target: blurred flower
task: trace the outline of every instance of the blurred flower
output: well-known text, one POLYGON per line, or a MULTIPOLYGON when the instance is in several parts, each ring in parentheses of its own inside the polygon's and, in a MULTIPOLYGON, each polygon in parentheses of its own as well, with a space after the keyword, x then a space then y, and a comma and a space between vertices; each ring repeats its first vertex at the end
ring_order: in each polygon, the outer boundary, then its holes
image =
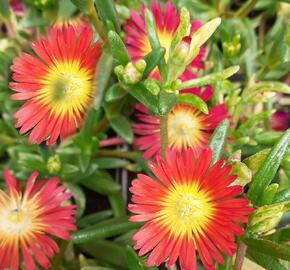
POLYGON ((10 6, 15 14, 19 14, 19 15, 23 13, 24 9, 24 6, 22 1, 20 0, 9 0, 9 2, 10 6))
MULTIPOLYGON (((176 104, 168 115, 168 142, 169 148, 177 150, 184 150, 191 147, 196 153, 207 144, 211 134, 213 131, 222 120, 229 117, 227 114, 227 110, 224 104, 216 106, 209 110, 209 114, 205 114, 197 109, 189 105, 176 104)), ((142 104, 137 104, 136 109, 140 112, 135 115, 140 122, 141 123, 133 123, 133 131, 138 136, 134 141, 134 143, 140 150, 145 151, 144 158, 147 159, 160 152, 160 124, 159 117, 149 114, 147 109, 142 104)), ((199 92, 200 97, 206 101, 211 95, 211 89, 207 88, 204 92, 199 92)), ((198 93, 198 91, 192 90, 188 93, 198 93)))
POLYGON ((1 218, 0 229, 0 269, 5 269, 18 270, 20 262, 18 257, 22 255, 22 260, 25 270, 36 270, 37 268, 35 261, 43 268, 48 269, 50 266, 50 259, 60 251, 56 243, 50 236, 52 236, 66 240, 71 239, 67 231, 76 229, 74 223, 75 205, 62 206, 62 203, 71 197, 71 193, 65 193, 65 187, 58 185, 58 179, 52 178, 47 181, 42 180, 36 181, 38 173, 34 172, 28 180, 24 193, 21 192, 21 183, 16 181, 16 179, 12 176, 8 170, 4 170, 4 174, 7 188, 7 193, 0 189, 0 214, 1 218))
POLYGON ((205 148, 198 156, 190 149, 181 154, 175 151, 167 151, 166 161, 158 157, 156 163, 150 162, 148 164, 158 181, 142 174, 138 174, 138 179, 133 181, 130 190, 133 194, 132 199, 133 204, 129 204, 129 210, 136 215, 129 218, 133 222, 146 222, 132 238, 136 242, 135 249, 140 249, 139 254, 141 256, 151 251, 147 262, 147 266, 159 265, 167 258, 166 266, 172 265, 179 258, 181 270, 196 270, 196 249, 205 268, 206 269, 214 269, 214 260, 221 264, 225 263, 220 251, 228 256, 233 256, 236 248, 235 235, 241 236, 244 230, 236 223, 244 223, 248 221, 247 215, 253 212, 252 208, 248 207, 249 201, 241 198, 233 198, 242 192, 242 186, 228 186, 237 178, 230 175, 231 165, 224 166, 224 160, 219 161, 211 167, 212 153, 211 148, 205 148))
POLYGON ((289 118, 289 113, 284 111, 276 111, 275 114, 274 112, 270 118, 270 124, 272 129, 276 131, 282 131, 287 129, 288 128, 288 124, 290 117, 289 118))
MULTIPOLYGON (((134 61, 138 60, 151 52, 151 46, 146 31, 144 15, 144 4, 141 7, 141 15, 137 14, 134 10, 131 10, 131 18, 129 19, 124 27, 125 33, 125 43, 128 49, 129 54, 134 61)), ((156 22, 157 34, 162 47, 166 48, 165 60, 168 60, 169 54, 169 49, 175 32, 179 25, 180 17, 174 5, 168 0, 163 13, 159 2, 153 2, 150 4, 150 8, 154 16, 156 22)), ((192 62, 188 68, 203 68, 202 58, 204 57, 205 49, 201 47, 199 54, 192 62)), ((188 36, 184 41, 180 47, 180 53, 179 57, 184 57, 184 53, 188 50, 188 46, 190 42, 190 37, 188 36)), ((201 22, 196 20, 191 22, 191 28, 188 35, 197 30, 201 26, 201 22)), ((158 70, 156 68, 150 76, 158 79, 160 78, 158 70)))
POLYGON ((78 37, 75 32, 74 28, 70 26, 62 29, 52 28, 48 35, 47 40, 41 39, 31 46, 38 58, 25 53, 13 62, 11 69, 15 72, 12 76, 15 82, 10 82, 10 87, 18 93, 12 95, 12 99, 17 100, 27 100, 21 108, 15 113, 16 123, 16 127, 20 129, 21 134, 31 131, 29 138, 29 143, 40 143, 47 139, 47 144, 54 144, 59 137, 63 139, 76 131, 76 128, 82 124, 84 116, 94 97, 93 80, 96 65, 99 59, 101 53, 100 42, 92 44, 93 32, 90 28, 86 27, 78 37))
POLYGON ((59 19, 54 23, 53 27, 57 28, 61 30, 64 28, 67 28, 71 26, 73 27, 77 36, 79 36, 86 28, 90 27, 89 23, 87 22, 86 18, 74 17, 68 20, 66 19, 59 19))

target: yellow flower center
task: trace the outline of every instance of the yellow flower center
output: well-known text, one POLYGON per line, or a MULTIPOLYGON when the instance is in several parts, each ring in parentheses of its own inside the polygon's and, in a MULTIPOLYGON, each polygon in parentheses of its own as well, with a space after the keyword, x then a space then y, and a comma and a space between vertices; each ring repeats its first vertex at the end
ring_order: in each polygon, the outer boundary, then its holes
POLYGON ((93 94, 92 80, 91 76, 88 71, 80 67, 80 63, 76 61, 72 62, 57 63, 53 68, 52 67, 49 71, 41 81, 44 86, 40 92, 39 96, 37 97, 44 105, 48 105, 53 109, 51 110, 59 116, 63 116, 66 112, 71 117, 81 112, 87 108, 92 100, 93 94))
POLYGON ((198 111, 193 108, 189 106, 181 106, 177 105, 170 113, 168 119, 168 135, 169 147, 179 149, 184 149, 190 147, 194 147, 198 145, 202 139, 202 125, 200 115, 198 111))
POLYGON ((196 233, 201 231, 201 228, 205 226, 208 222, 211 216, 213 215, 214 209, 211 203, 210 199, 204 191, 199 190, 198 186, 193 183, 188 184, 176 184, 169 189, 167 193, 161 201, 162 210, 157 213, 157 218, 165 227, 170 228, 170 231, 176 236, 182 236, 187 235, 192 236, 193 232, 196 236, 196 233))

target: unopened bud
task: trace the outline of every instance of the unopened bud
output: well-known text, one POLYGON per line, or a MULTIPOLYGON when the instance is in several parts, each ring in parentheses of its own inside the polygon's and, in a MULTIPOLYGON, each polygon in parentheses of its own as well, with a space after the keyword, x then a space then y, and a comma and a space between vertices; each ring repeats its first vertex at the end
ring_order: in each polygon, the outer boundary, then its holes
POLYGON ((56 174, 58 174, 60 172, 62 164, 61 163, 60 157, 57 155, 53 155, 55 156, 51 156, 48 160, 47 165, 48 172, 53 175, 56 174))
POLYGON ((189 49, 190 45, 188 42, 184 41, 182 41, 178 46, 173 54, 173 61, 179 64, 183 64, 187 62, 186 61, 188 57, 189 53, 189 49))
POLYGON ((223 42, 222 45, 224 53, 224 54, 230 58, 235 56, 239 54, 241 48, 240 39, 240 35, 235 35, 233 39, 231 41, 227 42, 223 42))
POLYGON ((120 82, 121 81, 123 80, 124 73, 125 71, 123 66, 121 65, 117 66, 114 68, 114 71, 117 76, 120 82))
POLYGON ((144 81, 144 83, 145 87, 154 95, 158 95, 159 91, 160 93, 160 88, 158 83, 155 79, 149 78, 144 81))
POLYGON ((280 204, 270 205, 266 205, 259 208, 251 215, 250 220, 248 226, 249 230, 256 233, 265 233, 269 231, 274 229, 279 223, 284 212, 284 205, 286 203, 278 203, 280 204))
POLYGON ((142 59, 137 61, 134 63, 134 65, 139 72, 142 73, 143 73, 146 67, 146 63, 145 60, 142 59))
POLYGON ((241 160, 241 156, 242 152, 239 148, 239 150, 236 150, 231 156, 229 161, 232 162, 240 162, 241 160))
POLYGON ((252 171, 253 175, 255 175, 266 158, 271 150, 272 149, 265 149, 261 151, 243 160, 243 161, 252 171))
POLYGON ((126 84, 134 84, 141 80, 142 76, 142 73, 139 72, 132 62, 131 62, 127 64, 124 70, 124 72, 123 79, 126 84))
POLYGON ((238 161, 232 163, 233 173, 238 176, 237 177, 236 180, 231 184, 234 185, 239 185, 244 187, 247 184, 252 181, 252 173, 250 169, 242 162, 238 161))

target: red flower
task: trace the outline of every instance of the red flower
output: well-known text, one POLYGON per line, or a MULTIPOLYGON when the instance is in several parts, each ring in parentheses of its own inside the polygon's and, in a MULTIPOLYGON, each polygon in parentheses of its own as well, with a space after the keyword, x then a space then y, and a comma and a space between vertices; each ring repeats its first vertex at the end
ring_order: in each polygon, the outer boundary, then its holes
MULTIPOLYGON (((229 117, 227 114, 227 110, 224 104, 216 106, 209 110, 209 114, 205 114, 193 107, 188 105, 177 104, 168 115, 168 140, 169 148, 181 151, 191 147, 195 152, 199 152, 207 144, 211 134, 221 121, 229 117)), ((141 150, 144 151, 144 158, 148 159, 156 154, 160 152, 160 126, 159 117, 149 114, 147 109, 143 105, 139 104, 135 106, 139 112, 136 115, 140 123, 133 123, 133 129, 134 133, 139 136, 134 140, 134 144, 141 150)), ((203 92, 193 89, 189 92, 197 94, 206 101, 210 97, 212 92, 210 86, 203 92)))
MULTIPOLYGON (((124 27, 125 33, 125 43, 127 47, 129 53, 134 62, 135 61, 143 57, 147 54, 151 52, 151 49, 148 37, 146 31, 145 21, 144 16, 144 4, 141 7, 141 15, 137 14, 134 10, 131 10, 131 17, 128 21, 124 27)), ((169 54, 169 49, 175 32, 179 25, 180 17, 175 7, 171 3, 170 1, 167 1, 165 8, 163 13, 161 7, 158 2, 151 2, 150 8, 155 18, 156 23, 157 33, 159 39, 162 47, 166 48, 165 60, 167 61, 169 54)), ((201 47, 199 54, 192 62, 187 69, 197 68, 199 69, 203 68, 202 59, 205 53, 205 49, 201 47)), ((190 33, 195 32, 201 25, 200 21, 195 20, 191 22, 191 26, 190 33)), ((158 79, 160 78, 159 73, 156 68, 150 76, 158 79)), ((189 42, 188 38, 185 38, 185 42, 189 42)))
POLYGON ((205 148, 198 156, 190 149, 181 154, 175 151, 167 151, 166 161, 158 157, 156 163, 150 162, 148 164, 157 180, 143 174, 139 174, 137 179, 133 181, 130 190, 133 194, 132 199, 133 204, 129 204, 129 209, 134 215, 129 220, 133 222, 146 222, 132 238, 136 242, 135 249, 140 249, 139 254, 141 256, 150 253, 147 262, 147 266, 159 265, 167 259, 166 265, 170 266, 179 258, 181 270, 196 270, 196 250, 203 264, 206 269, 215 269, 214 264, 215 259, 220 264, 224 263, 221 252, 231 257, 236 250, 235 235, 242 236, 243 230, 237 223, 245 223, 249 220, 247 216, 254 210, 248 206, 249 201, 241 198, 233 198, 242 192, 242 186, 230 186, 237 177, 230 174, 232 167, 224 164, 224 160, 220 160, 210 168, 212 157, 212 152, 210 148, 205 148))
POLYGON ((275 113, 271 115, 270 120, 270 124, 272 129, 276 131, 283 131, 287 129, 288 128, 288 124, 290 117, 288 112, 282 111, 276 111, 275 113))
POLYGON ((67 200, 71 197, 71 193, 65 193, 65 187, 58 185, 58 179, 52 178, 47 181, 41 180, 36 183, 36 178, 39 173, 34 172, 28 180, 24 194, 20 189, 21 183, 16 181, 16 179, 10 174, 8 170, 4 170, 4 174, 7 187, 7 192, 0 190, 0 214, 1 218, 0 227, 0 269, 4 269, 19 270, 19 256, 21 251, 23 264, 25 270, 37 270, 34 258, 42 268, 48 269, 50 265, 49 259, 60 251, 56 243, 49 235, 57 237, 66 240, 70 240, 69 230, 75 230, 75 205, 63 206, 63 202, 67 200))
POLYGON ((29 142, 38 144, 47 139, 47 144, 54 144, 59 137, 62 139, 75 132, 77 127, 82 124, 85 113, 94 98, 93 79, 95 68, 100 56, 101 51, 99 42, 91 45, 93 33, 90 28, 86 27, 78 37, 73 27, 69 27, 61 29, 54 28, 49 32, 47 40, 41 39, 36 43, 31 46, 37 56, 32 56, 28 54, 24 53, 19 58, 15 60, 11 68, 15 72, 12 77, 15 82, 10 83, 10 87, 18 93, 12 95, 12 99, 17 100, 26 100, 23 106, 15 113, 16 123, 16 127, 20 129, 21 134, 31 131, 29 138, 29 142))

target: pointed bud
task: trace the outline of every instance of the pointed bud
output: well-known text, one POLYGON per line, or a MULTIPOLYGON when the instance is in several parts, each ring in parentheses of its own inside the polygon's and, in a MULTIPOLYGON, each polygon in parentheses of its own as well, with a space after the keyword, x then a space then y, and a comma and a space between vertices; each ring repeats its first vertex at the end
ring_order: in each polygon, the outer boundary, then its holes
POLYGON ((139 72, 132 62, 131 62, 127 64, 124 70, 124 73, 123 77, 124 83, 129 84, 134 84, 140 81, 142 77, 142 73, 139 72))
POLYGON ((285 210, 285 203, 281 203, 277 204, 271 205, 266 205, 259 208, 251 215, 250 220, 248 224, 248 227, 250 231, 258 233, 265 233, 269 231, 274 229, 279 223, 285 210))
POLYGON ((134 65, 139 72, 143 74, 144 71, 146 67, 146 63, 145 60, 142 59, 137 61, 134 63, 134 65))

